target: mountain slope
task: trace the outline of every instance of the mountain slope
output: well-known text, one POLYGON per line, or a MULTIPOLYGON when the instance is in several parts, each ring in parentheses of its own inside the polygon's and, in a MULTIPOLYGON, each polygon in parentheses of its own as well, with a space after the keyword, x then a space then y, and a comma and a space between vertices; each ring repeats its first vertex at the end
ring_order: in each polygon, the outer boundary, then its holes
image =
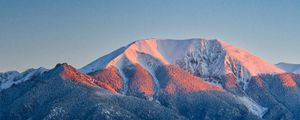
POLYGON ((37 69, 29 69, 21 73, 20 73, 16 71, 12 71, 4 73, 0 73, 0 91, 6 89, 10 88, 12 86, 28 80, 37 75, 41 74, 46 71, 48 70, 44 68, 39 68, 37 69))
POLYGON ((281 63, 276 64, 276 66, 288 72, 299 74, 300 74, 300 64, 296 64, 286 63, 281 62, 281 63))
MULTIPOLYGON (((283 73, 284 71, 271 64, 268 63, 258 57, 249 53, 244 50, 236 48, 233 46, 219 40, 192 39, 186 40, 167 40, 147 39, 143 40, 137 41, 112 53, 100 58, 79 70, 87 74, 112 67, 118 70, 120 77, 124 80, 123 84, 127 84, 126 80, 128 79, 124 74, 123 68, 137 65, 149 72, 157 86, 160 86, 158 81, 156 79, 155 72, 159 66, 175 65, 186 71, 187 71, 196 76, 204 78, 208 78, 231 75, 232 79, 227 82, 234 83, 238 84, 230 86, 239 86, 244 89, 246 89, 250 78, 262 74, 276 74, 283 73)), ((214 80, 213 84, 222 84, 221 80, 214 80)))
POLYGON ((44 74, 5 90, 0 93, 0 119, 77 119, 99 119, 103 120, 126 119, 161 119, 165 120, 174 119, 184 119, 184 117, 178 116, 175 111, 161 106, 154 102, 147 101, 133 97, 121 96, 112 93, 91 84, 91 80, 89 76, 81 73, 68 64, 58 64, 55 68, 44 73, 44 74))
MULTIPOLYGON (((144 119, 148 120, 159 119, 187 119, 194 120, 215 119, 219 120, 226 119, 252 120, 271 119, 300 119, 300 74, 287 73, 274 65, 268 63, 256 56, 244 50, 235 47, 219 40, 192 39, 186 40, 167 40, 147 39, 134 42, 111 53, 98 59, 84 67, 79 71, 67 64, 59 64, 53 69, 33 75, 23 82, 0 91, 0 112, 0 119, 144 119)), ((16 76, 20 73, 13 72, 3 76, 5 82, 9 78, 15 78, 10 76, 16 76)))
MULTIPOLYGON (((214 74, 225 74, 233 72, 230 68, 225 68, 231 66, 226 66, 225 62, 231 65, 233 60, 241 64, 241 67, 245 67, 251 75, 255 75, 265 73, 282 73, 282 70, 243 50, 234 47, 226 43, 219 40, 192 39, 186 40, 167 40, 148 39, 137 41, 110 54, 105 57, 100 58, 88 65, 82 68, 81 71, 85 73, 89 73, 97 70, 106 68, 110 66, 117 66, 121 64, 123 58, 127 58, 129 63, 136 64, 144 64, 150 61, 143 60, 139 54, 146 54, 154 58, 159 62, 164 65, 171 64, 178 64, 178 62, 185 62, 186 65, 181 67, 198 67, 194 64, 199 65, 200 69, 199 68, 198 72, 203 75, 214 74), (211 64, 215 66, 208 67, 211 71, 205 70, 210 62, 214 62, 214 58, 218 64, 211 64), (193 63, 193 59, 199 59, 204 62, 198 63, 193 63), (216 71, 217 67, 222 67, 221 71, 216 71)), ((193 72, 197 72, 197 69, 193 68, 186 68, 193 72)))
MULTIPOLYGON (((243 106, 247 111, 250 116, 253 115, 259 118, 266 118, 270 119, 277 118, 298 118, 298 111, 291 107, 297 105, 299 93, 298 88, 298 84, 294 78, 284 74, 285 71, 273 65, 268 63, 256 56, 244 50, 238 48, 219 40, 192 39, 184 40, 167 40, 147 39, 134 42, 92 62, 79 70, 91 76, 97 81, 101 81, 114 88, 115 91, 121 94, 141 98, 145 98, 149 100, 155 100, 161 103, 165 106, 179 110, 183 107, 176 105, 175 98, 179 98, 183 97, 182 102, 190 103, 190 94, 198 95, 203 97, 196 99, 203 101, 220 102, 212 97, 216 95, 230 101, 223 101, 219 105, 225 107, 224 103, 234 106, 232 109, 237 109, 240 111, 246 110, 239 107, 243 106), (294 104, 287 104, 281 99, 290 99, 285 97, 284 98, 283 93, 293 95, 294 104), (257 98, 258 95, 267 100, 265 101, 257 98), (279 116, 272 111, 277 111, 281 113, 279 116), (278 87, 274 90, 270 84, 278 87), (275 90, 282 89, 281 93, 275 90), (273 101, 271 105, 267 101, 273 101), (167 97, 170 100, 162 99, 167 97), (241 105, 234 105, 239 102, 241 105), (261 92, 256 90, 266 91, 261 93, 261 92), (108 78, 108 72, 111 77, 108 78), (271 77, 275 75, 279 75, 276 77, 271 77)), ((213 108, 208 102, 199 104, 203 107, 204 103, 213 108)), ((195 107, 185 108, 185 110, 191 110, 195 107)), ((240 115, 234 114, 235 118, 240 115)))

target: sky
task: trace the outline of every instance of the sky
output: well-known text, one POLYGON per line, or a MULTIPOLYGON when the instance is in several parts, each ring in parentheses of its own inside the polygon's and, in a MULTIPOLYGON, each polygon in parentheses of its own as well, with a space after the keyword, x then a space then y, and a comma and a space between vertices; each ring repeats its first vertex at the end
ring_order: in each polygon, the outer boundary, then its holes
POLYGON ((300 0, 206 0, 0 0, 0 72, 15 70, 23 71, 29 68, 34 68, 41 67, 52 68, 58 63, 67 63, 77 68, 80 68, 96 59, 136 40, 148 38, 162 38, 179 39, 200 38, 213 39, 218 38, 237 47, 242 48, 256 55, 273 64, 280 62, 296 63, 300 63, 300 55, 298 54, 300 42, 299 36, 300 32, 300 0))

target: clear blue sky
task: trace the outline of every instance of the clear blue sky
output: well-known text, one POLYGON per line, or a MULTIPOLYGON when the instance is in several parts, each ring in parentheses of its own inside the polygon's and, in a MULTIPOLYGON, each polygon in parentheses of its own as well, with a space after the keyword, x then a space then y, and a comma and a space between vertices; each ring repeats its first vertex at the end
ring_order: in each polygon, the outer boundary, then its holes
POLYGON ((83 66, 97 58, 110 52, 135 40, 146 38, 172 38, 177 39, 200 38, 205 38, 209 39, 220 38, 229 43, 249 51, 261 57, 271 63, 283 62, 300 63, 300 37, 300 0, 201 0, 93 0, 0 0, 0 72, 11 70, 17 70, 22 71, 28 68, 43 66, 41 67, 51 68, 57 63, 66 62, 78 68, 83 66))

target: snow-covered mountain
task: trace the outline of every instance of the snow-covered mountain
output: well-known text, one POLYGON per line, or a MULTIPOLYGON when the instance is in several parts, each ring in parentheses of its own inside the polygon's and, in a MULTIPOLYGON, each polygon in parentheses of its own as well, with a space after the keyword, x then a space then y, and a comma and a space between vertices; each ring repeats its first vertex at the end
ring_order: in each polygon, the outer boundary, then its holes
POLYGON ((1 86, 6 86, 0 93, 0 114, 0 119, 109 119, 146 119, 150 120, 155 119, 188 119, 192 120, 213 119, 221 120, 224 119, 259 120, 264 119, 300 119, 300 91, 299 86, 300 78, 299 74, 288 73, 284 70, 263 60, 256 56, 242 49, 233 46, 220 40, 190 39, 186 40, 154 39, 147 39, 134 42, 96 60, 78 70, 67 64, 59 64, 54 68, 50 70, 30 70, 24 73, 10 72, 0 74, 1 86))
POLYGON ((28 80, 37 75, 41 74, 46 71, 47 71, 47 69, 40 67, 42 68, 34 69, 32 68, 25 71, 21 73, 20 73, 16 71, 11 71, 3 73, 0 73, 0 91, 4 89, 6 89, 12 86, 13 85, 15 85, 28 80))
POLYGON ((276 66, 288 72, 299 74, 300 74, 300 64, 294 64, 281 62, 281 63, 276 64, 276 66))
MULTIPOLYGON (((124 74, 124 68, 128 68, 128 66, 138 66, 142 69, 146 70, 154 80, 156 88, 160 88, 155 73, 159 66, 165 66, 174 65, 196 76, 204 78, 209 78, 222 76, 226 76, 232 74, 236 80, 232 81, 241 84, 244 89, 246 89, 250 78, 262 74, 274 74, 284 73, 284 71, 271 64, 268 63, 256 56, 251 54, 244 50, 235 47, 220 40, 191 39, 185 40, 168 40, 148 39, 136 41, 109 54, 96 60, 79 70, 88 74, 97 71, 111 68, 115 68, 120 74, 122 79, 126 81, 128 79, 124 74)), ((221 84, 221 81, 213 81, 212 84, 221 84)))
POLYGON ((124 60, 125 59, 129 62, 127 63, 144 65, 145 69, 147 67, 147 63, 153 63, 154 60, 160 64, 165 65, 174 64, 172 65, 177 65, 186 69, 193 73, 197 73, 205 76, 210 75, 223 75, 235 72, 229 67, 237 67, 236 64, 242 68, 239 69, 247 69, 244 71, 253 76, 255 75, 267 73, 283 73, 283 71, 275 66, 268 63, 264 61, 258 57, 253 55, 249 53, 244 50, 237 48, 224 42, 220 40, 191 39, 185 40, 170 40, 148 39, 144 40, 136 41, 129 45, 121 48, 117 50, 112 53, 98 59, 86 66, 81 69, 82 72, 87 73, 93 72, 97 70, 107 68, 111 66, 121 67, 124 60))
MULTIPOLYGON (((150 100, 155 99, 162 93, 173 95, 180 93, 185 93, 185 94, 201 92, 219 92, 229 94, 229 99, 233 99, 238 103, 242 104, 253 114, 262 118, 269 111, 273 111, 272 105, 268 102, 273 101, 272 104, 280 104, 277 97, 285 94, 274 92, 268 90, 273 90, 294 88, 298 89, 296 81, 298 77, 291 74, 285 74, 285 71, 242 49, 233 46, 220 40, 193 39, 183 40, 172 40, 147 39, 134 42, 94 61, 79 70, 91 76, 97 81, 99 86, 105 85, 110 87, 111 91, 125 95, 140 97, 145 97, 150 100), (270 84, 278 86, 277 88, 271 88, 270 84), (270 94, 279 94, 276 97, 270 94), (261 95, 261 99, 256 97, 261 95)), ((286 94, 295 92, 294 90, 284 90, 286 94)), ((284 107, 279 107, 279 109, 289 109, 284 107)), ((296 93, 300 92, 296 90, 296 93)))

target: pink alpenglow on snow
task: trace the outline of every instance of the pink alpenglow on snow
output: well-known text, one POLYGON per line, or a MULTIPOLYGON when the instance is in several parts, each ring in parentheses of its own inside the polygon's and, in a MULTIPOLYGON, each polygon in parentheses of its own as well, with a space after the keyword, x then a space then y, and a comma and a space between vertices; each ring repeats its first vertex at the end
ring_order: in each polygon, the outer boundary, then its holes
MULTIPOLYGON (((152 59, 158 61, 161 65, 177 64, 178 61, 187 59, 187 55, 192 54, 195 56, 205 57, 208 58, 212 56, 215 56, 220 52, 222 56, 220 58, 214 66, 205 67, 205 64, 209 61, 203 61, 203 65, 199 68, 204 72, 201 74, 209 74, 206 69, 212 69, 212 74, 224 74, 234 73, 235 69, 241 69, 242 76, 255 76, 260 74, 277 73, 281 73, 285 72, 285 71, 273 65, 268 63, 256 56, 251 54, 244 50, 235 47, 222 41, 218 40, 193 39, 183 40, 171 40, 147 39, 134 42, 118 52, 115 52, 106 56, 115 56, 108 58, 102 59, 100 58, 88 65, 82 68, 81 71, 85 73, 89 73, 100 69, 104 69, 108 67, 113 66, 119 68, 124 62, 123 58, 127 59, 126 63, 127 62, 131 64, 140 64, 142 65, 151 62, 144 59, 138 54, 141 53, 151 56, 152 59), (98 61, 108 61, 103 65, 98 61), (207 54, 209 53, 217 53, 215 54, 207 54)), ((188 67, 194 67, 192 66, 185 66, 188 67)))

